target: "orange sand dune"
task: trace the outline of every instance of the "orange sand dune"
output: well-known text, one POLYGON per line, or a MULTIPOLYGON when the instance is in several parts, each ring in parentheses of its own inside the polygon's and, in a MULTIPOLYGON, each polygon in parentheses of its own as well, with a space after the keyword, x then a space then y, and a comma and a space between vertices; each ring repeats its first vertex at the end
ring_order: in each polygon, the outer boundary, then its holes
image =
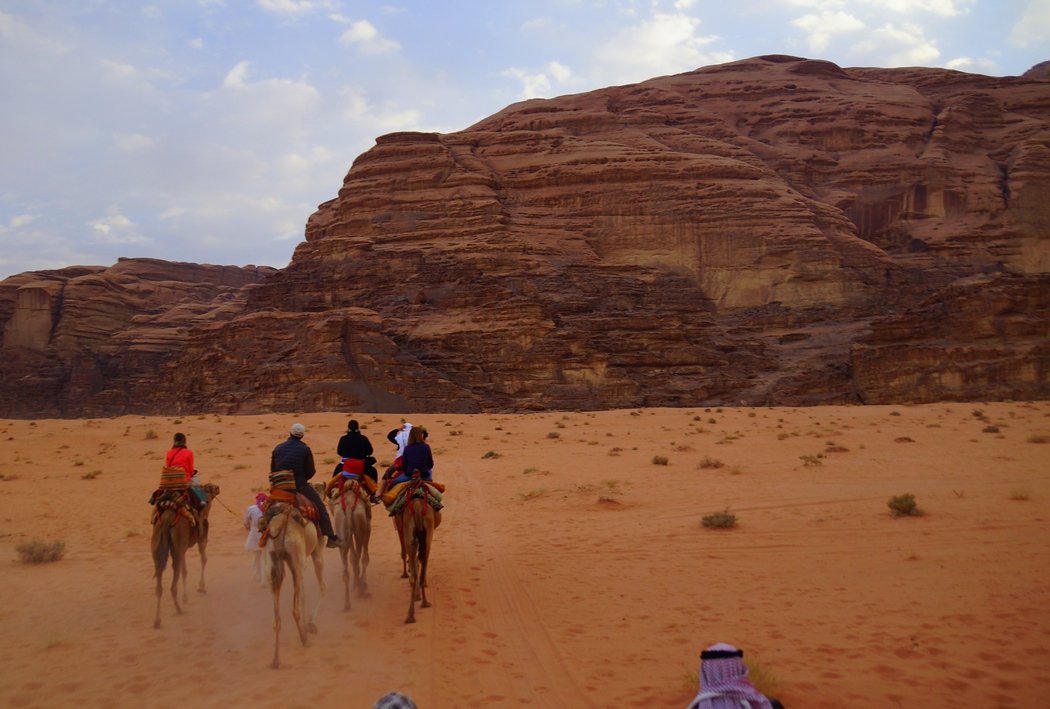
MULTIPOLYGON (((685 707, 695 691, 698 652, 720 640, 742 646, 779 685, 775 692, 788 707, 1037 707, 1050 701, 1050 442, 1050 402, 876 407, 673 409, 516 415, 411 415, 409 421, 428 427, 437 462, 435 478, 448 484, 444 521, 435 538, 429 587, 433 608, 417 611, 418 624, 403 625, 408 598, 390 520, 375 507, 369 598, 344 613, 338 555, 325 552, 327 588, 313 645, 300 646, 283 594, 282 670, 272 671, 272 596, 251 579, 240 516, 266 482, 269 453, 293 420, 303 421, 320 470, 330 470, 346 416, 329 414, 80 420, 0 421, 0 554, 4 570, 0 582, 0 706, 366 707, 387 691, 401 690, 424 707, 685 707), (223 489, 214 507, 205 596, 196 594, 200 557, 190 554, 190 603, 179 617, 165 592, 161 629, 155 630, 148 497, 156 484, 163 456, 175 431, 185 431, 203 477, 223 489), (30 539, 65 541, 65 559, 32 566, 19 562, 16 545, 30 539), (900 493, 914 493, 926 516, 893 519, 885 502, 900 493), (734 530, 705 530, 701 517, 728 508, 740 521, 734 530)), ((385 435, 402 417, 356 413, 383 462, 392 456, 385 435)), ((307 579, 308 603, 318 595, 313 577, 307 579)))

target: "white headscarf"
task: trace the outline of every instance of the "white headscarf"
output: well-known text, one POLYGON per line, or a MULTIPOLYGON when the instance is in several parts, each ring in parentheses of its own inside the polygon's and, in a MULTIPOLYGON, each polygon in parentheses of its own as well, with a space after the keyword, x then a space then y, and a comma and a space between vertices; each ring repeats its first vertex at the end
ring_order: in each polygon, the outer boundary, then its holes
POLYGON ((399 457, 403 455, 405 447, 407 446, 412 425, 411 423, 406 422, 403 425, 401 430, 395 435, 395 440, 398 446, 397 455, 399 457))
POLYGON ((693 700, 688 709, 740 709, 745 706, 754 709, 771 709, 772 705, 767 698, 756 690, 747 679, 748 670, 742 659, 743 652, 732 646, 724 643, 719 643, 706 648, 701 655, 700 680, 701 685, 699 694, 693 700))

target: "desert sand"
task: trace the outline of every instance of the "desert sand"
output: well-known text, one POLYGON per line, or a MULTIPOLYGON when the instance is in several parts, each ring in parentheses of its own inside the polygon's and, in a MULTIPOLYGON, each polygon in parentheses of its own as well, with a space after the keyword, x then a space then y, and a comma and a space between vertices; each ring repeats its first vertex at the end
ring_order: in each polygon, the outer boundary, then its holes
MULTIPOLYGON (((423 707, 685 707, 697 690, 698 654, 708 643, 729 642, 745 649, 766 687, 789 707, 1036 707, 1050 703, 1050 402, 815 408, 646 409, 491 416, 303 413, 298 415, 138 417, 87 420, 0 420, 0 705, 10 707, 368 707, 381 695, 398 689, 423 707), (320 471, 334 466, 336 443, 352 414, 371 439, 381 463, 394 452, 384 435, 404 419, 427 427, 435 454, 435 479, 448 484, 443 523, 436 533, 428 586, 433 607, 417 611, 418 624, 403 624, 408 600, 392 524, 379 506, 373 518, 371 596, 344 613, 339 555, 327 551, 319 633, 303 648, 293 630, 287 581, 283 601, 282 668, 274 671, 271 593, 251 577, 241 515, 266 483, 269 455, 294 420, 303 422, 320 471), (189 605, 177 616, 165 591, 161 628, 155 629, 149 498, 174 431, 186 432, 203 479, 222 488, 211 514, 207 593, 198 594, 200 556, 189 553, 189 605), (23 564, 15 548, 26 540, 65 541, 66 555, 57 563, 23 564), (914 493, 924 516, 892 517, 887 501, 914 493), (725 531, 702 527, 702 517, 729 509, 738 525, 725 531)), ((313 576, 306 579, 308 603, 319 593, 313 576)))

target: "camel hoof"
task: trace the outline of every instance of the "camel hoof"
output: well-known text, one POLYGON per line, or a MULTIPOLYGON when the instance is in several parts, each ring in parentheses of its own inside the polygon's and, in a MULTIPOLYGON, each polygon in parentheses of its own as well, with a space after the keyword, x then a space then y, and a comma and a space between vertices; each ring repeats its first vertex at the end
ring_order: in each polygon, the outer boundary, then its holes
POLYGON ((368 591, 366 590, 362 590, 358 592, 359 599, 360 598, 365 598, 363 599, 371 598, 372 594, 368 591))
POLYGON ((416 622, 413 616, 405 619, 405 624, 412 624, 416 622))
POLYGON ((421 604, 422 609, 423 608, 427 608, 431 607, 431 604, 427 601, 424 600, 421 604))
POLYGON ((409 578, 408 574, 407 573, 403 573, 400 578, 404 579, 409 578))
POLYGON ((312 622, 307 625, 307 632, 310 633, 315 634, 319 631, 318 630, 317 626, 313 623, 312 622))
POLYGON ((280 663, 275 660, 275 661, 271 663, 271 668, 275 670, 279 669, 280 665, 278 664, 280 663))
POLYGON ((205 594, 208 592, 203 588, 198 588, 197 591, 197 593, 201 594, 205 594))
POLYGON ((161 627, 161 623, 159 619, 155 620, 153 628, 158 629, 161 627))

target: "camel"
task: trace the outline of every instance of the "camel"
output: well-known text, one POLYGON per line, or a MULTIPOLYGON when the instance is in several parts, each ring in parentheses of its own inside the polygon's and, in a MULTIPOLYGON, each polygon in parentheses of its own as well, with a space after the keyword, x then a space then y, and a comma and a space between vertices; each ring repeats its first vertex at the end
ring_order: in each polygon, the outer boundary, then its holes
MULTIPOLYGON (((200 526, 196 545, 201 557, 201 572, 197 592, 202 594, 206 593, 204 574, 207 559, 206 550, 208 542, 209 521, 208 517, 210 512, 212 500, 219 495, 220 488, 217 484, 209 483, 202 485, 208 504, 199 512, 200 526)), ((183 562, 182 571, 183 603, 188 603, 187 592, 187 586, 188 566, 183 562)))
POLYGON ((353 568, 353 587, 359 598, 368 598, 367 568, 369 564, 369 546, 371 531, 371 507, 367 494, 356 480, 347 480, 342 493, 333 500, 325 498, 331 514, 335 531, 340 540, 339 549, 342 562, 342 576, 344 583, 344 611, 351 611, 350 591, 351 589, 348 556, 353 568))
MULTIPOLYGON (((399 515, 401 523, 401 538, 408 561, 409 581, 411 590, 409 608, 405 624, 415 623, 415 602, 420 599, 422 608, 431 607, 426 595, 426 577, 429 557, 432 547, 433 535, 441 520, 441 514, 433 509, 425 496, 415 498, 409 490, 406 495, 406 502, 399 515)), ((419 485, 418 481, 412 485, 419 485)))
POLYGON ((269 520, 266 539, 266 551, 271 563, 271 589, 273 594, 274 620, 273 624, 275 637, 274 654, 271 666, 275 669, 279 668, 279 638, 281 626, 280 609, 280 594, 285 572, 285 564, 291 570, 293 584, 292 612, 303 646, 309 645, 308 633, 317 633, 316 619, 326 588, 323 572, 323 544, 316 524, 308 520, 292 504, 274 503, 266 515, 269 520), (303 584, 307 556, 312 558, 319 588, 319 597, 307 623, 303 622, 305 603, 303 584))
POLYGON ((188 602, 185 586, 186 566, 186 551, 195 544, 201 544, 202 560, 202 587, 203 578, 204 549, 207 543, 207 513, 210 508, 210 502, 218 492, 218 486, 209 484, 204 486, 208 496, 208 505, 192 519, 189 512, 182 506, 173 506, 162 507, 162 503, 158 502, 151 539, 151 550, 155 566, 156 592, 157 603, 154 627, 160 628, 160 608, 162 594, 162 578, 169 556, 172 561, 173 575, 170 590, 177 614, 183 613, 178 598, 178 583, 181 577, 183 584, 183 603, 188 602))

